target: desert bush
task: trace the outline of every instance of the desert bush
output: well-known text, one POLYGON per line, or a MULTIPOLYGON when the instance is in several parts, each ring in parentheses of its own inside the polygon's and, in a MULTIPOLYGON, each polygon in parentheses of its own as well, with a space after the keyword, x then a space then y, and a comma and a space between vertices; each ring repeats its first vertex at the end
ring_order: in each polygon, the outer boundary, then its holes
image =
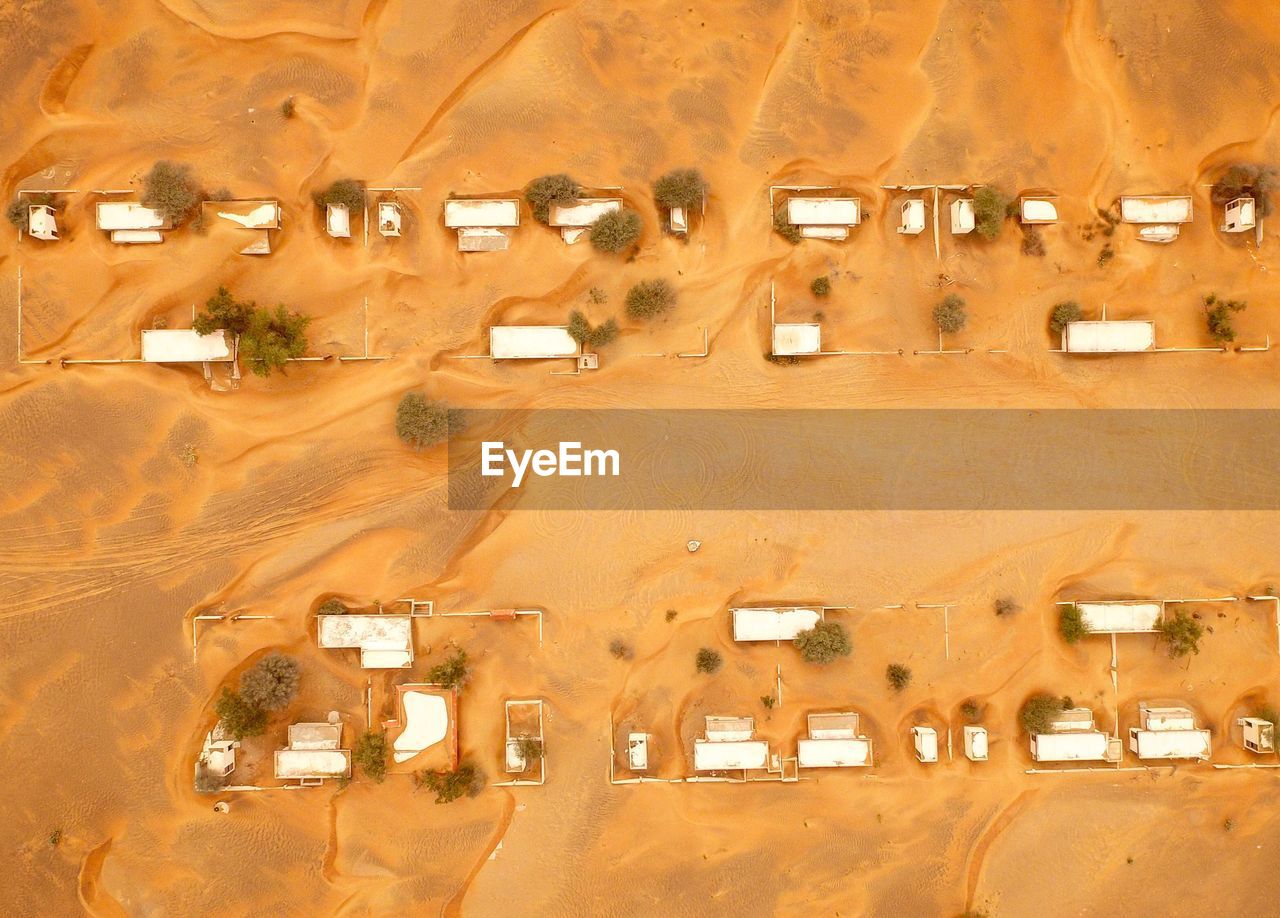
POLYGON ((992 186, 983 186, 974 193, 974 207, 975 229, 984 239, 992 240, 999 235, 1011 200, 998 189, 992 186))
POLYGON ((763 707, 767 710, 771 710, 776 706, 777 700, 773 694, 767 694, 761 696, 760 700, 763 707))
POLYGON ((813 628, 800 632, 792 642, 806 662, 821 664, 828 664, 841 657, 851 655, 852 645, 847 631, 841 623, 820 621, 813 628))
POLYGON ((1236 335, 1232 315, 1247 308, 1247 301, 1219 299, 1215 293, 1210 293, 1204 297, 1203 305, 1209 334, 1216 342, 1227 343, 1234 341, 1236 335))
POLYGON ((1059 616, 1059 631, 1064 640, 1069 644, 1075 644, 1089 633, 1089 629, 1078 606, 1073 603, 1060 607, 1059 616))
POLYGON ((784 201, 784 205, 774 212, 773 219, 773 228, 775 232, 794 246, 802 241, 801 229, 788 221, 786 206, 784 201))
POLYGON ((831 291, 831 283, 829 277, 824 275, 813 279, 810 284, 810 289, 813 294, 818 297, 828 297, 831 291))
POLYGON ((933 318, 940 331, 946 333, 954 333, 963 329, 967 321, 967 314, 965 300, 957 294, 948 294, 943 300, 936 304, 933 310, 933 318))
POLYGON ((1097 266, 1101 268, 1105 267, 1114 257, 1116 253, 1111 244, 1104 244, 1099 253, 1097 259, 1097 266))
POLYGON ((525 189, 525 199, 530 204, 533 215, 539 222, 546 224, 550 216, 550 209, 553 204, 567 205, 572 203, 581 196, 581 187, 573 178, 565 174, 551 174, 534 179, 525 189))
POLYGON ((677 207, 691 209, 701 205, 707 191, 708 184, 699 171, 693 168, 683 168, 670 171, 658 179, 653 186, 655 200, 660 206, 668 208, 677 207))
POLYGON ((248 328, 241 337, 239 352, 247 361, 252 372, 257 376, 266 377, 276 370, 284 370, 289 359, 302 356, 306 350, 307 342, 305 331, 312 318, 287 310, 285 306, 279 304, 273 312, 261 307, 254 309, 248 328))
POLYGON ((638 212, 625 208, 603 214, 592 223, 589 230, 589 238, 592 245, 598 251, 613 254, 621 252, 631 246, 639 239, 642 228, 642 221, 638 212))
POLYGON ((226 780, 223 776, 210 771, 207 767, 198 764, 195 770, 194 779, 194 786, 197 793, 205 794, 216 793, 225 788, 226 780))
POLYGON ((1082 309, 1076 301, 1064 301, 1054 305, 1051 312, 1050 321, 1050 326, 1053 332, 1060 333, 1064 330, 1067 324, 1081 320, 1083 315, 1082 309))
POLYGON ((432 667, 428 671, 427 676, 428 682, 450 687, 461 687, 467 680, 469 676, 469 666, 467 653, 459 648, 447 660, 432 667))
POLYGON ((665 613, 665 621, 669 623, 674 621, 678 616, 678 611, 674 609, 668 609, 665 613))
POLYGON ((634 652, 630 644, 621 638, 614 638, 609 645, 609 651, 612 656, 618 659, 625 660, 629 660, 633 658, 634 652))
POLYGON ((351 755, 352 760, 360 766, 365 776, 378 783, 383 781, 386 774, 388 750, 385 733, 370 730, 360 735, 354 744, 351 755))
POLYGON ((1011 597, 1001 597, 996 600, 994 604, 995 614, 998 616, 1005 616, 1013 614, 1020 611, 1020 605, 1011 597))
POLYGON ((6 216, 9 222, 16 228, 25 228, 28 214, 28 203, 21 197, 16 197, 6 209, 6 216))
POLYGON ((630 318, 639 320, 650 319, 670 309, 676 303, 676 295, 674 287, 667 280, 659 278, 639 282, 629 289, 625 298, 626 313, 630 318))
POLYGON ((207 335, 218 330, 224 330, 233 337, 238 337, 248 330, 255 307, 253 302, 235 300, 226 287, 220 286, 214 295, 207 300, 203 311, 196 316, 193 322, 193 328, 200 335, 207 335))
POLYGON ((298 664, 293 658, 279 653, 271 653, 263 658, 240 677, 240 692, 243 699, 250 704, 268 711, 278 710, 288 705, 297 694, 300 680, 298 664))
POLYGON ((589 302, 595 305, 600 305, 608 301, 608 295, 605 290, 597 286, 594 286, 589 289, 587 296, 589 302))
POLYGON ((896 663, 888 665, 886 669, 886 678, 890 686, 896 691, 901 692, 909 685, 912 675, 911 669, 902 664, 896 663))
POLYGON ((224 687, 221 695, 215 704, 215 712, 228 733, 237 740, 260 735, 266 730, 267 714, 263 709, 250 703, 239 694, 224 687))
POLYGON ((1047 733, 1055 720, 1064 710, 1062 699, 1045 693, 1037 693, 1028 698, 1019 711, 1019 721, 1024 730, 1033 735, 1047 733))
POLYGON ((282 103, 280 108, 282 116, 286 119, 292 119, 296 113, 296 104, 293 96, 289 96, 282 103))
POLYGON ((1021 244, 1021 253, 1028 256, 1043 257, 1045 253, 1043 237, 1038 227, 1034 225, 1023 226, 1023 236, 1021 244))
POLYGON ((1156 625, 1160 636, 1167 644, 1167 651, 1170 658, 1177 658, 1199 653, 1199 642, 1204 632, 1203 626, 1184 609, 1179 609, 1172 615, 1164 618, 1156 625))
POLYGON ((320 605, 317 610, 317 614, 344 614, 348 611, 346 606, 339 600, 335 598, 331 598, 320 605))
POLYGON ((456 771, 444 772, 419 771, 414 774, 415 786, 425 786, 436 794, 435 803, 440 804, 449 803, 465 795, 475 798, 484 787, 484 775, 473 763, 463 762, 456 771))
POLYGON ((722 655, 716 650, 709 648, 702 648, 697 651, 695 662, 696 672, 708 674, 715 674, 720 670, 723 664, 722 655))
POLYGON ((960 710, 963 717, 970 722, 975 722, 981 718, 981 708, 974 700, 970 699, 962 703, 960 710))
POLYGON ((527 767, 542 759, 544 754, 544 744, 540 739, 530 736, 522 736, 517 738, 517 748, 520 756, 525 762, 527 767))
POLYGON ((420 393, 408 392, 401 399, 396 410, 395 426, 397 435, 416 450, 427 448, 448 439, 450 431, 450 410, 442 404, 430 401, 420 393))
POLYGON ((581 311, 575 310, 571 313, 567 326, 568 333, 580 344, 598 349, 612 343, 620 332, 617 321, 611 318, 597 326, 593 326, 581 311))
POLYGON ((1271 199, 1271 195, 1277 184, 1277 172, 1272 166, 1261 164, 1236 164, 1229 167, 1211 188, 1211 197, 1214 204, 1223 205, 1240 196, 1250 196, 1254 198, 1258 217, 1270 216, 1273 207, 1271 199))
POLYGON ((157 211, 175 225, 190 214, 198 205, 199 193, 188 165, 166 161, 158 161, 143 179, 142 204, 157 211))
POLYGON ((318 207, 322 209, 326 208, 330 205, 345 205, 352 216, 363 212, 366 203, 365 184, 358 180, 348 178, 336 180, 323 190, 315 194, 313 198, 318 207))

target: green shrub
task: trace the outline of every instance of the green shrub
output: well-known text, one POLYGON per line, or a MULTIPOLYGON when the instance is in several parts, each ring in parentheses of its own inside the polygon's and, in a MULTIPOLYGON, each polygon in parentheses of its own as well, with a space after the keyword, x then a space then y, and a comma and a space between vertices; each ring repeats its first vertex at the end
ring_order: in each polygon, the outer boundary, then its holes
POLYGON ((215 704, 215 712, 228 733, 237 740, 260 735, 265 731, 267 720, 267 713, 261 708, 248 702, 239 694, 224 687, 221 695, 215 704))
POLYGON ((933 318, 940 331, 946 333, 954 333, 963 329, 967 321, 967 314, 965 300, 956 294, 948 294, 943 300, 936 304, 933 310, 933 318))
POLYGON ((626 313, 630 318, 639 320, 650 319, 670 309, 676 302, 675 288, 665 279, 658 278, 639 282, 629 289, 625 298, 626 313))
POLYGON ((1028 734, 1035 735, 1047 733, 1056 719, 1064 710, 1062 699, 1045 693, 1037 693, 1028 698, 1020 710, 1019 717, 1020 724, 1028 734))
POLYGON ((593 327, 581 311, 575 310, 571 313, 567 326, 568 332, 573 339, 582 345, 598 349, 612 343, 620 332, 616 319, 610 319, 598 326, 593 327))
POLYGON ((667 208, 678 207, 692 209, 701 205, 707 192, 708 184, 698 170, 693 168, 684 168, 670 171, 657 180, 653 186, 655 200, 661 206, 667 208))
POLYGON ((821 664, 828 664, 841 657, 851 655, 852 645, 847 631, 841 623, 820 621, 813 628, 800 632, 792 642, 806 662, 821 664))
POLYGON ((1011 200, 995 187, 989 186, 982 186, 974 194, 974 206, 975 228, 984 239, 993 240, 999 235, 1011 200))
POLYGON ((1074 301, 1065 301, 1057 304, 1052 308, 1050 326, 1053 332, 1061 333, 1069 323, 1080 321, 1083 315, 1083 311, 1078 303, 1074 301))
POLYGON ((700 673, 715 674, 720 670, 723 664, 722 655, 716 650, 709 648, 702 648, 697 651, 695 662, 696 671, 700 673))
POLYGON ((831 283, 829 277, 824 275, 811 280, 810 289, 813 294, 818 297, 828 297, 831 291, 831 283))
POLYGON ((1272 166, 1261 164, 1236 164, 1229 167, 1226 171, 1211 187, 1211 198, 1214 204, 1222 206, 1240 196, 1250 196, 1254 198, 1258 217, 1265 217, 1271 214, 1273 207, 1271 196, 1277 184, 1277 172, 1272 166))
POLYGON ((787 241, 794 245, 800 243, 803 239, 800 228, 789 222, 785 200, 781 207, 773 213, 773 228, 776 233, 787 241))
POLYGON ((888 664, 886 671, 886 678, 890 686, 897 692, 901 692, 909 685, 912 678, 912 672, 907 666, 898 663, 888 664))
POLYGON ((1074 644, 1078 642, 1089 633, 1089 629, 1078 606, 1074 604, 1068 604, 1061 607, 1059 613, 1059 631, 1064 640, 1069 644, 1074 644))
POLYGON ((1001 597, 995 601, 994 607, 996 616, 1005 616, 1013 614, 1020 611, 1020 605, 1011 597, 1001 597))
POLYGON ((16 197, 6 209, 6 216, 9 222, 16 228, 25 228, 27 224, 28 210, 29 204, 21 197, 16 197))
POLYGON ((425 786, 436 794, 435 803, 440 804, 448 803, 461 798, 464 794, 474 799, 484 787, 484 774, 473 764, 468 762, 460 765, 456 771, 444 772, 419 771, 414 774, 415 786, 425 786))
POLYGON ((144 178, 141 202, 144 206, 154 209, 175 225, 188 216, 199 204, 199 193, 188 165, 165 161, 156 163, 144 178))
POLYGON ((1171 616, 1164 617, 1158 624, 1157 628, 1161 638, 1166 641, 1168 654, 1171 659, 1199 653, 1199 642, 1204 632, 1203 626, 1184 609, 1179 609, 1171 616))
POLYGON ((427 674, 427 679, 429 683, 452 687, 461 687, 467 680, 469 676, 469 666, 467 653, 459 648, 445 661, 430 668, 427 674))
POLYGON ((1220 300, 1214 292, 1205 296, 1203 304, 1209 333, 1214 340, 1224 344, 1235 340, 1236 335, 1232 315, 1243 310, 1247 307, 1247 302, 1242 300, 1220 300))
POLYGON ((300 678, 298 665, 295 659, 279 653, 271 653, 263 658, 240 677, 240 696, 249 704, 267 711, 279 710, 288 705, 298 693, 300 678))
POLYGON ((385 733, 369 730, 358 737, 353 747, 351 757, 353 761, 360 766, 365 776, 376 782, 381 783, 386 775, 388 750, 385 733))
POLYGON ((592 223, 589 230, 589 238, 592 245, 598 251, 613 254, 619 253, 633 245, 639 239, 642 228, 642 221, 638 212, 625 208, 603 214, 592 223))
POLYGON ((285 306, 279 304, 274 312, 261 308, 255 309, 248 328, 241 338, 239 352, 248 362, 251 370, 255 375, 266 377, 276 370, 284 370, 289 359, 304 356, 307 344, 305 330, 311 318, 287 310, 285 306))
POLYGON ((566 205, 571 204, 581 196, 581 187, 573 178, 565 174, 554 174, 540 177, 529 183, 525 190, 525 199, 530 204, 533 215, 539 222, 545 224, 549 221, 550 209, 553 204, 566 205))
POLYGON ((327 188, 313 196, 317 206, 323 209, 331 205, 345 205, 352 216, 363 213, 366 201, 365 186, 363 182, 350 178, 333 181, 327 188))
POLYGON ((226 287, 220 286, 215 294, 207 300, 203 311, 194 318, 193 328, 200 335, 207 335, 219 330, 224 330, 234 338, 243 334, 248 330, 255 307, 254 302, 238 301, 233 298, 226 287))
POLYGON ((407 392, 397 405, 395 425, 397 435, 416 450, 426 449, 449 438, 451 411, 442 404, 430 401, 418 392, 407 392))

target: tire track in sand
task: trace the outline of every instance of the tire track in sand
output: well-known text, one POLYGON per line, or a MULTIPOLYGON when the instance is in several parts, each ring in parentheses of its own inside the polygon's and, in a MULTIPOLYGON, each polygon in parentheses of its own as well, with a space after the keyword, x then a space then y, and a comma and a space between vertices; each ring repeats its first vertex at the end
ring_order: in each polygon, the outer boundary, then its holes
POLYGON ((972 909, 977 884, 985 858, 991 846, 1004 832, 1025 807, 1031 797, 1038 795, 1039 789, 1028 789, 1019 794, 1011 803, 998 813, 981 835, 968 859, 966 870, 966 883, 965 900, 967 909, 972 909))

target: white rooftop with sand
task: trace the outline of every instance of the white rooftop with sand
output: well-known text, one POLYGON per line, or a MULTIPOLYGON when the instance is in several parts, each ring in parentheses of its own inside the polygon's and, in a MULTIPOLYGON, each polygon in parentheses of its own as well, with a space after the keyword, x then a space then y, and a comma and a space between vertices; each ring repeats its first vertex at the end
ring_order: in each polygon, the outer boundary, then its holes
POLYGON ((444 204, 444 218, 446 227, 455 229, 464 228, 488 228, 517 227, 520 221, 520 203, 518 199, 449 199, 444 204))
POLYGON ((1137 353, 1153 350, 1155 346, 1155 322, 1142 320, 1075 321, 1067 323, 1062 330, 1062 350, 1067 353, 1100 354, 1125 353, 1137 353))
POLYGON ((405 690, 402 694, 404 728, 393 744, 393 758, 398 764, 406 761, 444 740, 449 732, 449 714, 448 705, 444 697, 427 691, 405 690))
POLYGON ((169 221, 161 215, 158 211, 136 202, 99 202, 96 209, 97 225, 99 229, 110 231, 152 230, 169 228, 169 221))
POLYGON ((28 206, 28 222, 27 233, 34 238, 46 241, 54 241, 59 239, 55 211, 51 206, 37 204, 28 206))
POLYGON ((773 325, 772 338, 772 353, 776 356, 794 356, 815 355, 821 353, 821 326, 816 323, 783 323, 773 325))
POLYGON ((855 713, 818 713, 807 715, 808 737, 800 739, 797 744, 797 762, 800 767, 849 767, 870 766, 872 762, 872 741, 859 733, 859 716, 855 713))
POLYGON ((1051 724, 1049 732, 1030 735, 1030 752, 1037 762, 1106 761, 1115 759, 1109 753, 1110 736, 1094 729, 1093 714, 1088 708, 1073 708, 1060 713, 1051 724))
POLYGON ((802 632, 813 628, 822 618, 822 611, 810 608, 782 607, 778 608, 735 608, 730 610, 732 618, 734 640, 743 642, 760 641, 791 641, 802 632))
POLYGON ((1081 614, 1082 619, 1090 632, 1105 633, 1151 633, 1156 631, 1162 615, 1162 603, 1149 601, 1101 601, 1075 603, 1081 614))
POLYGON ((1139 709, 1139 727, 1131 727, 1129 731, 1129 748, 1141 759, 1184 759, 1205 760, 1211 756, 1211 738, 1209 730, 1196 728, 1194 713, 1186 707, 1152 707, 1140 702, 1139 709))
POLYGON ((1039 196, 1024 196, 1020 201, 1020 221, 1025 224, 1051 224, 1057 222, 1058 218, 1057 206, 1052 198, 1039 196))
POLYGON ((494 359, 551 359, 577 356, 581 345, 570 335, 567 326, 493 326, 490 330, 490 356, 494 359))
POLYGON ((359 648, 362 668, 375 669, 408 668, 413 663, 412 618, 408 615, 370 615, 327 614, 317 616, 318 641, 319 647, 333 649, 359 648))
POLYGON ((750 717, 731 717, 708 715, 705 719, 705 733, 703 738, 694 740, 694 766, 696 771, 752 770, 765 768, 768 757, 768 747, 766 742, 754 739, 754 720, 750 717))
POLYGON ((193 329, 144 329, 141 333, 142 361, 150 363, 186 363, 231 361, 231 351, 223 330, 217 330, 207 335, 200 335, 193 329))
POLYGON ((298 723, 289 726, 289 746, 275 752, 275 778, 283 780, 315 781, 331 778, 348 777, 351 773, 350 750, 340 749, 342 727, 340 723, 298 723))

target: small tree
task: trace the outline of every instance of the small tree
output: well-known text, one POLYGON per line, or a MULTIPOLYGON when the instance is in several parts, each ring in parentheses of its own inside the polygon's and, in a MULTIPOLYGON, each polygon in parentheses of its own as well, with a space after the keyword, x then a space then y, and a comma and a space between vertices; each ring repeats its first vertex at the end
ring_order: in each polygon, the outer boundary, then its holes
POLYGON ((634 652, 630 644, 620 638, 614 638, 609 645, 609 651, 611 655, 620 660, 630 660, 634 657, 634 652))
POLYGON ((310 317, 291 312, 279 304, 274 312, 263 309, 255 309, 248 328, 241 337, 240 352, 248 361, 250 368, 255 375, 267 377, 275 370, 283 371, 289 359, 299 357, 305 353, 307 344, 305 329, 311 321, 310 317))
POLYGON ((281 103, 281 114, 286 119, 292 119, 296 113, 296 103, 293 96, 289 96, 281 103))
POLYGON ((588 233, 591 243, 596 250, 607 253, 616 254, 630 247, 639 239, 642 228, 642 221, 638 212, 625 208, 603 214, 592 223, 588 233))
POLYGON ((722 655, 716 650, 709 648, 701 648, 697 652, 695 660, 696 672, 715 675, 721 668, 723 663, 722 655))
POLYGON ((154 209, 175 225, 188 216, 198 205, 199 193, 188 165, 165 161, 158 161, 144 178, 141 200, 143 206, 154 209))
POLYGON ((1167 642, 1167 651, 1170 658, 1177 658, 1199 653, 1199 642, 1204 632, 1203 626, 1184 609, 1178 609, 1172 616, 1166 617, 1156 625, 1161 638, 1167 642))
POLYGON ((948 294, 943 300, 936 304, 933 310, 933 319, 942 333, 955 333, 963 329, 967 321, 967 314, 965 300, 956 294, 948 294))
POLYGON ((597 348, 603 347, 613 342, 619 333, 619 328, 615 319, 610 319, 598 326, 593 327, 584 314, 578 310, 574 310, 570 315, 567 327, 568 332, 573 339, 582 345, 597 348))
POLYGON ((975 228, 984 239, 993 240, 999 235, 1011 200, 998 189, 992 186, 981 186, 974 195, 974 206, 975 228))
POLYGON ((469 676, 469 667, 467 653, 459 648, 445 661, 430 668, 427 675, 428 682, 450 687, 461 687, 467 680, 469 676))
POLYGON ((329 615, 332 614, 344 614, 348 611, 346 606, 339 600, 335 598, 331 598, 320 605, 317 610, 317 614, 329 615))
POLYGON ((1028 698, 1020 710, 1019 721, 1028 734, 1035 735, 1047 733, 1056 719, 1064 710, 1061 698, 1044 693, 1037 693, 1028 698))
POLYGON ((1013 614, 1020 611, 1020 605, 1011 597, 1001 597, 996 600, 994 606, 995 614, 1002 617, 1013 614))
POLYGON ((215 704, 215 711, 228 733, 237 740, 260 735, 266 730, 267 714, 263 709, 247 701, 239 694, 224 686, 221 696, 215 704))
POLYGON ((980 719, 982 711, 978 703, 972 699, 968 699, 960 706, 960 712, 965 719, 971 722, 976 722, 980 719))
POLYGON ((699 171, 693 168, 683 168, 670 171, 658 179, 653 186, 655 200, 662 207, 691 209, 702 204, 708 188, 708 184, 699 171))
POLYGON ((629 289, 625 298, 626 313, 630 318, 640 320, 652 318, 670 309, 676 303, 676 295, 674 287, 667 280, 659 278, 639 282, 629 289))
POLYGON ((450 431, 450 410, 442 404, 429 401, 419 392, 407 392, 397 405, 395 425, 397 435, 416 450, 428 448, 448 439, 450 431))
POLYGON ((762 695, 760 699, 763 707, 767 710, 771 710, 776 706, 777 700, 775 696, 771 692, 771 694, 762 695))
POLYGON ((1089 628, 1079 607, 1074 604, 1068 604, 1061 607, 1059 613, 1059 631, 1064 640, 1069 644, 1075 644, 1089 633, 1089 628))
POLYGON ((542 759, 544 754, 544 744, 540 739, 530 736, 519 736, 517 740, 517 748, 519 755, 525 762, 527 768, 542 759))
POLYGON ((240 682, 240 692, 243 699, 250 704, 268 711, 278 710, 287 706, 297 694, 300 680, 298 664, 294 659, 279 653, 270 653, 242 675, 240 682))
POLYGON ((789 222, 787 210, 785 204, 773 213, 773 228, 776 233, 787 241, 794 245, 798 244, 803 238, 799 227, 789 222))
POLYGON ((1214 204, 1222 206, 1241 196, 1249 196, 1254 198, 1258 217, 1270 216, 1273 208, 1271 195, 1277 184, 1277 172, 1272 166, 1260 164, 1236 164, 1229 167, 1225 172, 1212 186, 1211 197, 1214 204))
POLYGON ((896 663, 888 665, 886 669, 886 677, 889 684, 895 691, 900 692, 904 690, 910 683, 912 676, 910 668, 902 664, 896 663))
POLYGON ((1233 342, 1236 336, 1232 315, 1247 308, 1247 302, 1242 300, 1226 299, 1219 299, 1215 292, 1204 296, 1203 304, 1209 333, 1214 340, 1223 343, 1233 342))
POLYGON ((435 803, 440 804, 449 803, 466 795, 474 798, 483 789, 484 777, 474 764, 468 762, 460 765, 456 771, 446 772, 419 771, 414 773, 415 785, 424 786, 436 793, 435 803))
POLYGON ((319 208, 324 209, 331 205, 340 206, 345 205, 350 215, 363 214, 366 201, 365 184, 358 180, 346 178, 334 181, 328 187, 314 195, 314 200, 319 208))
POLYGON ((1050 323, 1051 330, 1056 333, 1061 333, 1069 323, 1080 321, 1083 315, 1080 305, 1074 301, 1065 301, 1054 305, 1051 312, 1050 323))
POLYGON ((219 330, 224 330, 235 339, 247 332, 256 306, 253 302, 235 300, 226 287, 220 286, 214 295, 207 300, 203 311, 196 316, 193 322, 193 329, 201 336, 207 335, 219 330))
POLYGON ((829 296, 831 289, 831 283, 829 277, 824 275, 813 279, 810 284, 810 289, 813 295, 822 298, 829 296))
POLYGON ((353 761, 360 766, 365 776, 380 784, 385 779, 388 753, 385 733, 370 730, 359 736, 354 744, 351 756, 353 761))
POLYGON ((28 215, 28 203, 21 197, 16 197, 6 209, 6 216, 9 222, 16 228, 22 228, 26 226, 28 215))
POLYGON ((851 655, 852 645, 847 631, 842 623, 820 621, 813 628, 800 632, 792 642, 806 662, 821 664, 828 664, 841 657, 851 655))
POLYGON ((532 181, 525 189, 525 199, 530 204, 533 215, 539 222, 546 224, 550 217, 550 209, 552 205, 570 205, 581 196, 581 187, 573 178, 566 174, 553 174, 540 177, 532 181))

